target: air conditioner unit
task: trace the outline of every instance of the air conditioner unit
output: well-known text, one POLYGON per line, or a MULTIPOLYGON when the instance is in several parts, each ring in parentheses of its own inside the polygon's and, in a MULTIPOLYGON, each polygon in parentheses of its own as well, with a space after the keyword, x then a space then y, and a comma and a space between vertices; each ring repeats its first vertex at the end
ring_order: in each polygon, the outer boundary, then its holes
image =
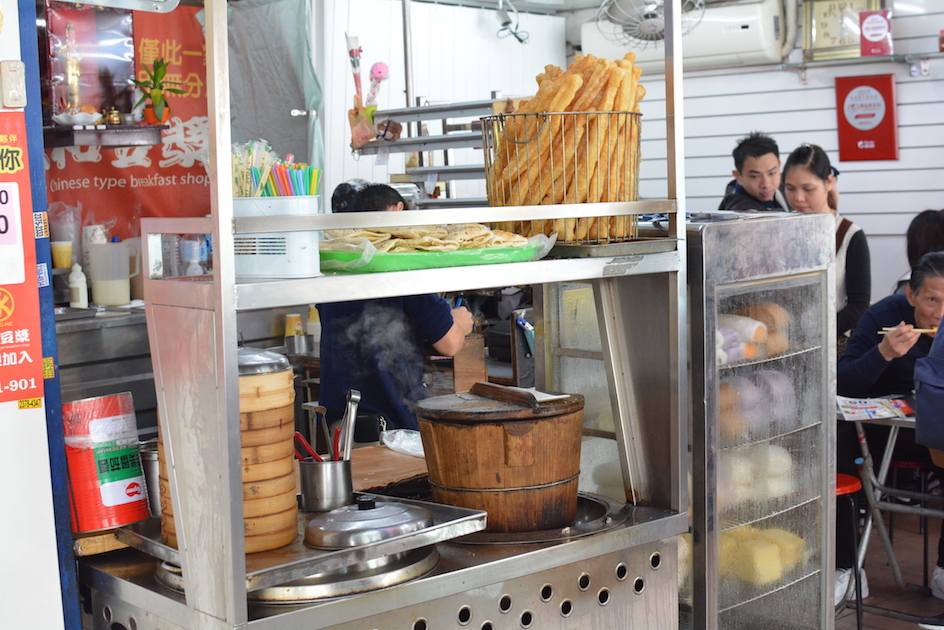
MULTIPOLYGON (((783 0, 746 0, 707 4, 701 22, 683 37, 683 69, 690 70, 782 63, 783 59, 781 51, 785 38, 783 0)), ((629 51, 636 52, 636 63, 647 72, 661 72, 664 68, 664 46, 662 42, 636 42, 626 35, 622 26, 606 20, 586 22, 581 25, 582 53, 610 59, 620 59, 629 51)))

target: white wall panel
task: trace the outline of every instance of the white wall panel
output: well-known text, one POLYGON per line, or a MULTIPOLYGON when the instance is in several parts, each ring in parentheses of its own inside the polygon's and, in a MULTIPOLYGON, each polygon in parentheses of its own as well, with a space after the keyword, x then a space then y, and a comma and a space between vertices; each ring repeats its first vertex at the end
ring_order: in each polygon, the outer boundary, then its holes
MULTIPOLYGON (((530 42, 524 46, 512 38, 496 38, 499 25, 492 10, 412 2, 411 7, 414 94, 432 101, 455 102, 488 99, 492 91, 497 90, 508 96, 533 94, 535 87, 534 77, 547 64, 565 65, 565 18, 521 13, 521 28, 530 34, 530 42)), ((377 61, 388 63, 391 77, 382 84, 378 106, 382 109, 406 107, 405 93, 402 6, 400 0, 320 0, 325 26, 325 39, 320 62, 325 101, 321 112, 325 133, 327 163, 323 191, 329 196, 338 183, 354 178, 385 182, 391 173, 404 173, 404 155, 390 153, 388 166, 375 166, 375 156, 364 156, 356 161, 351 155, 347 111, 351 106, 354 90, 344 37, 345 31, 358 37, 363 50, 361 72, 366 97, 370 66, 377 61)), ((484 196, 484 185, 480 182, 457 182, 461 196, 484 196)), ((456 151, 455 163, 482 163, 482 152, 470 150, 456 151)), ((436 152, 436 159, 441 161, 442 153, 436 152)))
MULTIPOLYGON (((684 88, 686 179, 685 188, 690 212, 710 212, 718 207, 734 164, 730 154, 739 138, 756 129, 773 135, 780 147, 782 160, 803 141, 822 145, 840 172, 840 211, 865 229, 872 254, 873 300, 882 298, 907 266, 904 239, 906 228, 918 211, 944 206, 944 59, 931 59, 931 76, 911 77, 909 64, 886 62, 809 66, 804 85, 796 71, 770 67, 731 71, 710 71, 686 74, 684 88), (895 75, 900 154, 899 160, 839 162, 834 82, 837 76, 888 74, 895 75)), ((641 194, 647 198, 665 195, 665 116, 664 83, 660 75, 643 76, 648 93, 640 108, 643 112, 641 194)), ((893 13, 896 54, 937 51, 937 34, 944 24, 944 2, 933 0, 897 1, 893 13)))

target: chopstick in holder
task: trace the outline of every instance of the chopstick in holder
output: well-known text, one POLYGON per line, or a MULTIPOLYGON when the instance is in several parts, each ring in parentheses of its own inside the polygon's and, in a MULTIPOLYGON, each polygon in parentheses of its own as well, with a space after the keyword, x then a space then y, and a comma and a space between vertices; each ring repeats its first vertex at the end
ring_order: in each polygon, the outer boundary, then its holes
MULTIPOLYGON (((937 326, 933 328, 913 328, 911 332, 926 333, 936 333, 938 329, 937 326)), ((888 333, 897 329, 897 327, 885 327, 880 331, 878 333, 879 335, 883 335, 888 333)))

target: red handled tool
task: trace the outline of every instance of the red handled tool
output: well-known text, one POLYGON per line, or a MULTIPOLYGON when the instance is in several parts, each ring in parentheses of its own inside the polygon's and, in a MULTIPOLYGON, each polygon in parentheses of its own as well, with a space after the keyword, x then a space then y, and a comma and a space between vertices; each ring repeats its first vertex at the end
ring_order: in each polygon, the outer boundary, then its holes
POLYGON ((297 445, 301 445, 302 447, 309 457, 318 462, 324 462, 323 458, 314 450, 305 438, 300 432, 296 431, 294 435, 295 445, 296 443, 295 456, 300 461, 306 461, 306 458, 302 456, 302 453, 298 450, 297 445))

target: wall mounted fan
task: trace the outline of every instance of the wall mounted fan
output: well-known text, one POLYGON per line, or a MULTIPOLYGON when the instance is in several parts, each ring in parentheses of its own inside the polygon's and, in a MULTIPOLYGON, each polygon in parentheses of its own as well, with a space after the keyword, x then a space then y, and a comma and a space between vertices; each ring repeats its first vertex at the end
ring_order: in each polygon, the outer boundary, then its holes
MULTIPOLYGON (((609 40, 643 50, 650 45, 660 42, 665 38, 664 0, 604 0, 597 13, 597 21, 600 32, 609 40), (604 21, 614 24, 621 28, 603 27, 604 21)), ((699 24, 703 16, 705 8, 705 0, 683 0, 681 4, 682 12, 682 35, 687 34, 699 24)))

